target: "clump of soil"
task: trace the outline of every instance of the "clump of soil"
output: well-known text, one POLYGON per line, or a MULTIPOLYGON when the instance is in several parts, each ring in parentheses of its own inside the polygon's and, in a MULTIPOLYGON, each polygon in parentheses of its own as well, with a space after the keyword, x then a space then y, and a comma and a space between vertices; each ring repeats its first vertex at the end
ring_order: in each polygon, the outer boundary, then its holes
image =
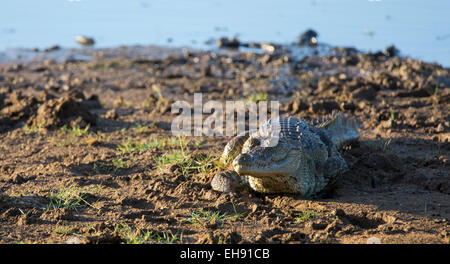
POLYGON ((97 117, 95 113, 91 113, 90 109, 100 108, 101 107, 96 96, 86 99, 83 93, 74 91, 57 97, 42 91, 39 96, 21 93, 21 91, 12 91, 14 92, 0 94, 0 118, 2 127, 9 127, 21 123, 26 123, 27 125, 42 128, 54 128, 66 125, 72 127, 84 127, 88 125, 96 125, 97 117))
POLYGON ((28 119, 36 109, 37 100, 33 97, 25 96, 19 91, 14 91, 12 92, 0 94, 0 118, 2 126, 8 125, 13 125, 21 121, 28 119))
POLYGON ((84 97, 83 93, 70 93, 58 98, 51 99, 40 105, 36 112, 35 116, 31 117, 27 122, 28 124, 46 128, 54 127, 60 127, 66 125, 72 127, 84 127, 88 125, 96 125, 96 115, 89 112, 90 105, 84 97))

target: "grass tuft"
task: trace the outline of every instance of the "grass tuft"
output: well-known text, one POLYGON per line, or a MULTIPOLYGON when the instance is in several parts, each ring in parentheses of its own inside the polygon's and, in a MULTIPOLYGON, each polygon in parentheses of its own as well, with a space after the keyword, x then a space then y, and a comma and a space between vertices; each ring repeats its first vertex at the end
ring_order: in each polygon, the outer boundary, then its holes
POLYGON ((153 231, 145 230, 134 230, 125 223, 119 222, 114 225, 114 231, 118 233, 125 241, 126 244, 146 244, 150 243, 167 244, 173 244, 177 242, 181 242, 178 234, 166 233, 167 232, 158 233, 153 231))
POLYGON ((257 103, 261 101, 268 101, 268 96, 267 92, 261 91, 259 91, 259 92, 252 94, 248 96, 247 100, 252 101, 257 103))
POLYGON ((226 221, 235 219, 243 216, 243 214, 242 213, 238 213, 232 214, 222 213, 218 211, 212 211, 206 210, 200 209, 202 210, 197 210, 192 212, 190 218, 186 220, 185 221, 193 224, 202 226, 214 223, 218 224, 222 227, 226 221))
POLYGON ((309 220, 313 219, 317 217, 317 212, 311 209, 308 209, 304 211, 296 214, 295 219, 295 223, 303 223, 309 220))
POLYGON ((49 201, 46 207, 47 210, 52 210, 62 208, 72 209, 76 210, 83 207, 88 206, 96 208, 86 201, 86 196, 93 193, 97 191, 97 189, 85 190, 87 189, 72 185, 64 188, 55 192, 50 193, 49 201))
POLYGON ((90 124, 88 124, 85 128, 81 128, 80 126, 71 127, 71 128, 66 125, 65 125, 62 127, 60 129, 61 132, 66 133, 72 136, 80 137, 86 135, 90 127, 90 124))

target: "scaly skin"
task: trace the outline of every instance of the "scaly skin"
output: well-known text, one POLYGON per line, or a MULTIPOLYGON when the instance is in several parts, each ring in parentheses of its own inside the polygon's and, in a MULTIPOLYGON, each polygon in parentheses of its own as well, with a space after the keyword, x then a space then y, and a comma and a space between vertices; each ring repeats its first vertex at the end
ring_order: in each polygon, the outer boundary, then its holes
POLYGON ((268 120, 259 132, 249 136, 241 136, 233 138, 227 145, 222 156, 222 161, 231 163, 234 169, 216 174, 211 184, 213 189, 222 192, 232 192, 237 191, 237 185, 247 185, 254 191, 264 193, 287 193, 300 194, 306 197, 311 197, 335 183, 341 175, 347 171, 348 167, 338 150, 344 144, 359 137, 355 122, 346 118, 341 114, 333 114, 331 117, 313 122, 309 124, 304 120, 291 117, 268 120), (280 132, 273 134, 278 121, 280 132), (240 175, 242 180, 237 180, 240 175))

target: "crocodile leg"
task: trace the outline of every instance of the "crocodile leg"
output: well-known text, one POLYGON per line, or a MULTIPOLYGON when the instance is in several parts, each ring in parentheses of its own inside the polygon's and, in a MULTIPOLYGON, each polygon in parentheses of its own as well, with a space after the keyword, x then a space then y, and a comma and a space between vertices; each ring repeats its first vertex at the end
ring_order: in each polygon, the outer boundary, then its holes
MULTIPOLYGON (((211 183, 211 186, 213 190, 226 193, 234 193, 239 191, 245 188, 248 184, 245 176, 238 175, 235 171, 231 170, 224 170, 226 171, 221 171, 215 174, 211 183)), ((237 136, 231 139, 227 144, 221 157, 220 161, 226 165, 231 164, 234 159, 241 153, 243 145, 249 136, 248 135, 244 136, 237 136)))

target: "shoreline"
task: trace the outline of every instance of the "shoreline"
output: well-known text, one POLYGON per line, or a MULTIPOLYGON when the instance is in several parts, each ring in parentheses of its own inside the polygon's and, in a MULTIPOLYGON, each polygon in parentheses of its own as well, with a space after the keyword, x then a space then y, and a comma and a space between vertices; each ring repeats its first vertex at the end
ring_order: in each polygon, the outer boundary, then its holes
MULTIPOLYGON (((165 56, 178 54, 183 51, 204 52, 222 53, 226 51, 215 44, 205 44, 198 47, 187 45, 178 46, 145 44, 123 45, 107 47, 62 47, 56 44, 45 48, 28 48, 24 47, 8 48, 0 51, 0 63, 4 64, 25 63, 48 60, 53 60, 60 62, 69 59, 78 59, 87 61, 96 57, 99 53, 101 59, 119 57, 136 57, 152 59, 159 58, 162 52, 165 56)), ((300 47, 294 43, 287 44, 283 43, 257 42, 249 42, 254 44, 265 43, 281 47, 292 52, 297 52, 301 51, 297 59, 306 56, 313 55, 316 49, 307 47, 300 47)), ((353 49, 362 54, 376 54, 384 50, 368 51, 364 51, 352 46, 334 46, 324 43, 319 43, 317 48, 322 50, 319 54, 320 56, 329 55, 326 50, 339 49, 337 48, 353 49)), ((414 55, 405 55, 400 51, 398 55, 404 59, 409 58, 427 63, 440 65, 445 68, 449 68, 450 65, 446 66, 439 62, 431 61, 425 61, 415 58, 414 55)), ((263 50, 256 48, 246 48, 241 46, 237 49, 229 49, 228 52, 247 52, 264 53, 263 50)), ((396 47, 392 45, 385 48, 396 47)))

